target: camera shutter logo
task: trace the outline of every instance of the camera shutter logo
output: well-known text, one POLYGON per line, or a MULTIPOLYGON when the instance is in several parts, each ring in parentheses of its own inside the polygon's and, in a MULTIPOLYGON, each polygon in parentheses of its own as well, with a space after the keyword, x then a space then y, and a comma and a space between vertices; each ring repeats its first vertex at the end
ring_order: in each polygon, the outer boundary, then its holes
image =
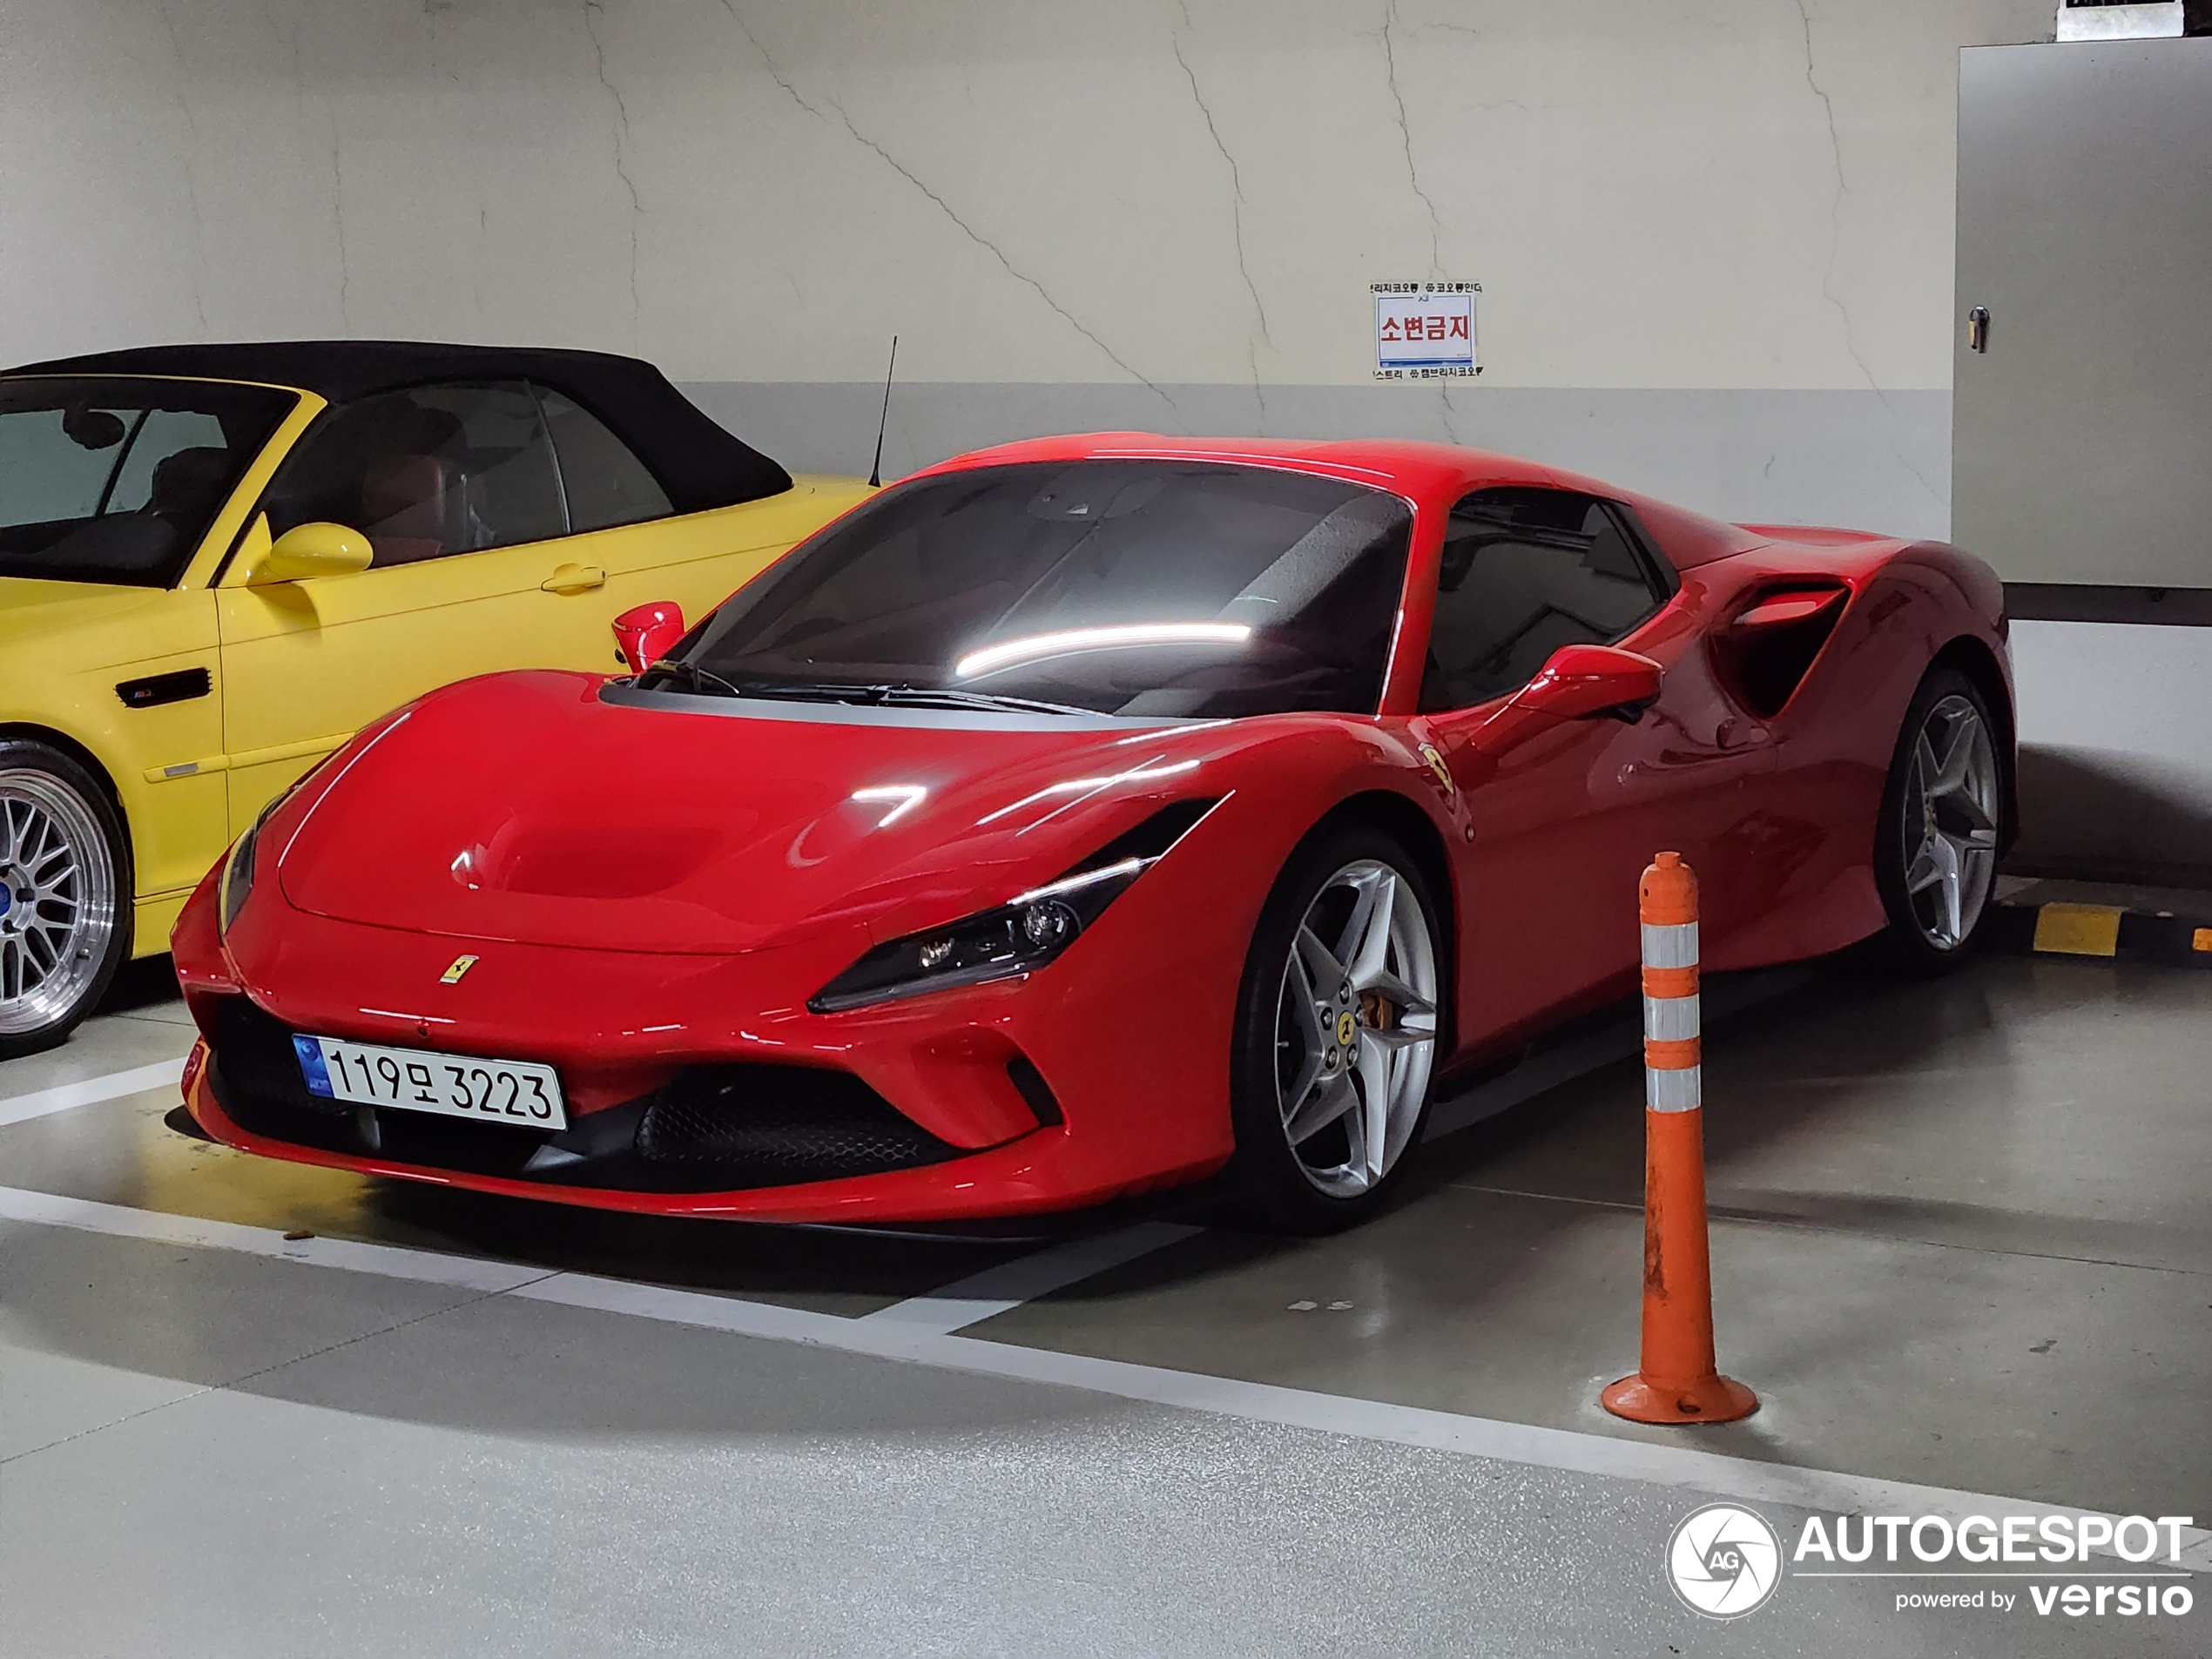
POLYGON ((1679 1598, 1699 1615, 1721 1620, 1735 1619, 1756 1610, 1771 1597, 1781 1578, 1782 1543, 1772 1527, 1757 1514, 1733 1504, 1714 1504, 1697 1510, 1679 1524, 1669 1542, 1667 1559, 1668 1577, 1679 1598))

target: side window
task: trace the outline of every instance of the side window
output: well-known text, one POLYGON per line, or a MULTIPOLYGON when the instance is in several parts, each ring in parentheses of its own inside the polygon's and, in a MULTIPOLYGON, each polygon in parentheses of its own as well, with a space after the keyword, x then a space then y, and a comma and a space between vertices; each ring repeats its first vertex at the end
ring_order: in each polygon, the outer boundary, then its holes
POLYGON ((1453 507, 1446 533, 1420 706, 1423 712, 1467 706, 1516 689, 1534 677, 1554 651, 1569 643, 1614 643, 1656 611, 1666 591, 1622 518, 1609 505, 1587 496, 1553 489, 1512 488, 1477 491, 1453 507))
POLYGON ((377 568, 558 537, 569 530, 551 446, 535 397, 526 383, 433 385, 365 397, 331 412, 285 462, 263 502, 276 536, 300 523, 325 520, 349 525, 369 536, 377 568))
POLYGON ((556 390, 536 388, 559 466, 571 529, 578 533, 646 521, 671 515, 674 508, 661 486, 634 453, 595 416, 556 390))

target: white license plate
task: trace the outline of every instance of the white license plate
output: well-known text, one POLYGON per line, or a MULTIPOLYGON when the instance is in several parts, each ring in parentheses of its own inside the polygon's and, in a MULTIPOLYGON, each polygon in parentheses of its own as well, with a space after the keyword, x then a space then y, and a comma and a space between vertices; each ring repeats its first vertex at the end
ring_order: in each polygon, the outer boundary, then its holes
POLYGON ((562 1130, 567 1126, 558 1076, 551 1067, 534 1062, 497 1060, 297 1035, 292 1039, 307 1089, 322 1097, 368 1105, 420 1111, 525 1128, 562 1130))

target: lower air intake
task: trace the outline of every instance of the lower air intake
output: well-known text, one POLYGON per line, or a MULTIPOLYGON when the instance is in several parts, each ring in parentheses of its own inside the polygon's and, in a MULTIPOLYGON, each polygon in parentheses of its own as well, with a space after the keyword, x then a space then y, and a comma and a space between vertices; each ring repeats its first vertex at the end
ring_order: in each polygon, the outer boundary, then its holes
POLYGON ((225 1113, 249 1132, 304 1147, 556 1186, 665 1192, 739 1190, 867 1175, 931 1164, 961 1154, 903 1116, 858 1078, 844 1072, 766 1063, 694 1067, 649 1096, 577 1117, 567 1130, 556 1132, 470 1122, 393 1109, 368 1109, 314 1096, 305 1087, 288 1027, 242 997, 224 999, 212 1046, 211 1084, 225 1113))
POLYGON ((901 1115, 859 1079, 846 1073, 776 1066, 708 1068, 683 1075, 652 1098, 638 1126, 635 1151, 645 1163, 714 1171, 718 1183, 732 1188, 792 1184, 916 1167, 957 1156, 958 1151, 901 1115))

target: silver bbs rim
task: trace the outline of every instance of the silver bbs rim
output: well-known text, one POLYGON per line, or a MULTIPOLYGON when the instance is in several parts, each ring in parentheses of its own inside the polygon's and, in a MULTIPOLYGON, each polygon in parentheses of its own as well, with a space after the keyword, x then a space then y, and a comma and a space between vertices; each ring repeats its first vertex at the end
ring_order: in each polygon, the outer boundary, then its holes
POLYGON ((33 1035, 71 1016, 98 976, 115 926, 115 873, 110 850, 91 808, 68 785, 44 771, 0 770, 0 1035, 33 1035))
POLYGON ((1977 924, 1993 883, 1997 855, 2000 784, 1995 752, 1986 723, 1969 698, 1952 694, 1933 705, 1915 740, 1904 805, 1905 884, 1916 925, 1927 942, 1943 952, 1959 948, 1977 924))
POLYGON ((1394 1166, 1410 1139, 1428 1089, 1438 1029, 1435 948, 1420 902, 1398 872, 1376 860, 1345 865, 1324 884, 1302 921, 1283 974, 1277 1018, 1276 1080, 1285 1134, 1294 1158, 1312 1185, 1332 1197, 1352 1198, 1371 1189, 1394 1166))

